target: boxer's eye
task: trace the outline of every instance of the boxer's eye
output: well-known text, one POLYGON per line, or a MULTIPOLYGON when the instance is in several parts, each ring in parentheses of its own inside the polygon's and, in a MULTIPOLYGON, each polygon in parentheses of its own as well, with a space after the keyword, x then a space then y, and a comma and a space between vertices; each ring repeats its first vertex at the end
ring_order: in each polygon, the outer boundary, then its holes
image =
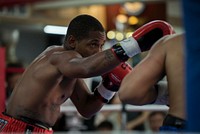
POLYGON ((91 43, 90 47, 91 46, 93 48, 98 47, 98 44, 94 43, 91 43))

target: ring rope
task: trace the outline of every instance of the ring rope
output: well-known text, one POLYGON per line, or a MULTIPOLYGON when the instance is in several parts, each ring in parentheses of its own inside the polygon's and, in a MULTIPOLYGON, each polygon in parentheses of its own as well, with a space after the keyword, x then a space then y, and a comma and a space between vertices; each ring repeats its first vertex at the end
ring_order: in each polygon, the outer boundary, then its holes
MULTIPOLYGON (((138 106, 127 104, 125 106, 125 110, 128 111, 168 111, 169 107, 165 105, 154 105, 156 104, 148 105, 138 106)), ((100 111, 122 111, 123 105, 119 104, 111 104, 107 105, 104 105, 100 111)), ((65 105, 61 106, 61 112, 77 112, 77 110, 75 106, 63 106, 65 105)))

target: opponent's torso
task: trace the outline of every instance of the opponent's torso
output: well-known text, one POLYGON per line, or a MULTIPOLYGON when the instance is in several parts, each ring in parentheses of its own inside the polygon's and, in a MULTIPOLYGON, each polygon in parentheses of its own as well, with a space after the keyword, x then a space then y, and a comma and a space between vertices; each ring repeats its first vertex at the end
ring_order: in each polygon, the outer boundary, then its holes
POLYGON ((18 83, 13 92, 7 107, 7 114, 17 118, 20 116, 23 116, 38 120, 48 124, 52 126, 56 121, 60 113, 60 106, 72 93, 77 79, 71 79, 63 76, 54 65, 50 64, 49 59, 52 53, 57 52, 61 52, 65 50, 61 47, 55 48, 46 51, 36 58, 26 70, 22 78, 18 83))

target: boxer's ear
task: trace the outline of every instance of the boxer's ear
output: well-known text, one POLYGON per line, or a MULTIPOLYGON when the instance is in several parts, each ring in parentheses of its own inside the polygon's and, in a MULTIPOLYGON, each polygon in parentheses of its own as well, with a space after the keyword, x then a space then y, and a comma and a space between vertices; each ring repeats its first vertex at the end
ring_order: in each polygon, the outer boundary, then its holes
POLYGON ((76 40, 74 36, 72 35, 70 35, 67 40, 68 43, 70 48, 73 49, 75 49, 76 45, 76 40))

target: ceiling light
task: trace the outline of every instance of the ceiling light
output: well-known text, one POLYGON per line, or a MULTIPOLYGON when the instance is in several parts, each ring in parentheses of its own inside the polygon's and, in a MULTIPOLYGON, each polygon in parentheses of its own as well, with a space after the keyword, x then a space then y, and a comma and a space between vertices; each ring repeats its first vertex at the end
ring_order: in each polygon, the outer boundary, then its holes
POLYGON ((124 4, 124 8, 126 12, 130 15, 134 15, 137 16, 141 14, 144 10, 145 8, 145 4, 142 2, 127 2, 124 4))
POLYGON ((129 16, 128 22, 130 25, 134 25, 138 24, 139 20, 137 17, 133 16, 131 16, 130 18, 129 16))
POLYGON ((44 27, 44 32, 50 34, 55 34, 62 35, 66 35, 67 29, 69 27, 60 26, 48 25, 44 27))

